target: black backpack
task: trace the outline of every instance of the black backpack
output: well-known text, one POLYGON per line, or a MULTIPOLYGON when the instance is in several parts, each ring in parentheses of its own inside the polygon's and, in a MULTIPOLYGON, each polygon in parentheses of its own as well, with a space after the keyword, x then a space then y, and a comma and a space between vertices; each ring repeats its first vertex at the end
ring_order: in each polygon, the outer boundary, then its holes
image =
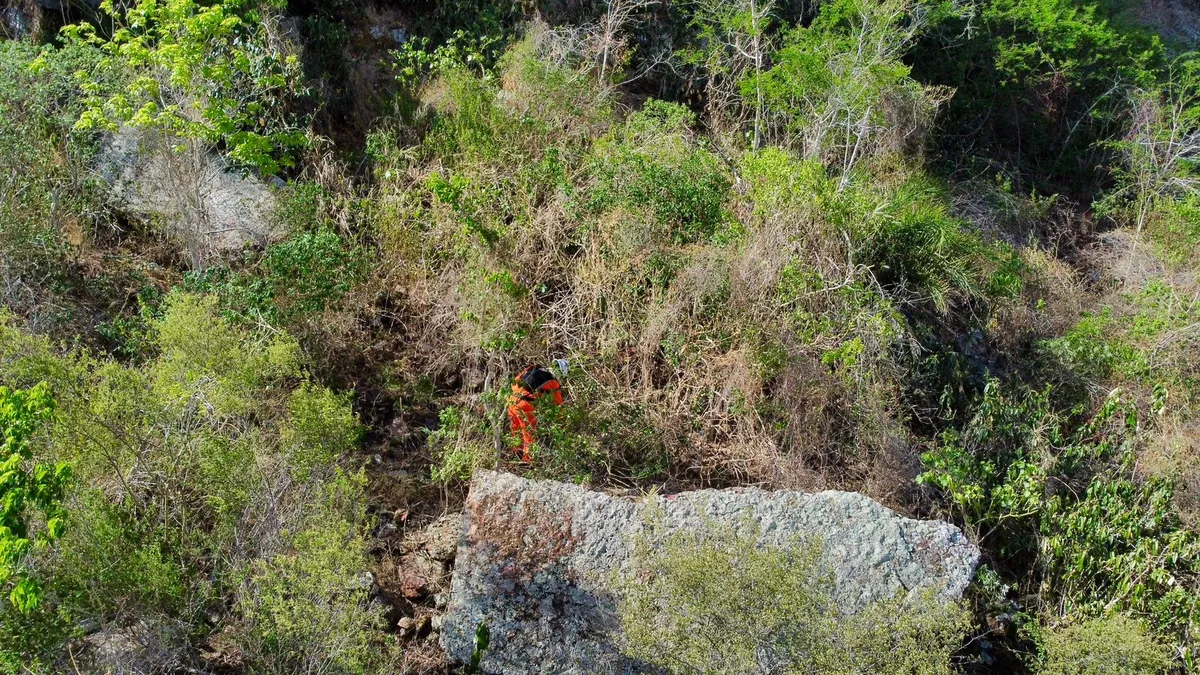
POLYGON ((524 371, 518 378, 522 388, 530 394, 535 394, 547 383, 556 379, 551 372, 540 365, 534 365, 524 371))

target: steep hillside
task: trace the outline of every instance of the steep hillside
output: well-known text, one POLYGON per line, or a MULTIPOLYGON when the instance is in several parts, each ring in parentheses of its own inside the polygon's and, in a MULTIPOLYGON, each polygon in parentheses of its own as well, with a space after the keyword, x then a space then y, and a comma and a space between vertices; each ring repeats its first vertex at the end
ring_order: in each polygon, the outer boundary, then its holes
MULTIPOLYGON (((595 2, 208 0, 5 2, 0 63, 0 672, 420 673, 517 671, 523 625, 547 627, 566 609, 594 654, 667 672, 821 672, 840 662, 853 672, 1075 673, 1195 671, 1200 623, 1200 277, 1200 22, 1192 1, 964 0, 599 0, 595 2), (888 530, 866 577, 910 559, 940 573, 903 527, 955 532, 980 561, 965 592, 931 604, 906 589, 842 614, 826 580, 854 588, 827 539, 888 530), (781 491, 765 503, 830 490, 878 523, 784 540, 728 510, 663 534, 654 518, 676 518, 706 488, 781 491), (544 488, 571 509, 535 514, 520 542, 497 534, 520 508, 482 501, 490 484, 537 485, 504 475, 584 485, 544 488), (538 424, 527 425, 513 381, 531 364, 552 366, 565 401, 524 391, 538 424), (631 521, 636 496, 639 524, 612 540, 605 524, 631 521), (727 613, 732 597, 755 598, 754 613, 727 613), (572 549, 597 531, 603 553, 572 549), (548 593, 542 584, 565 584, 589 597, 548 593), (575 580, 575 563, 609 576, 575 580), (696 635, 733 634, 727 647, 696 635)), ((561 653, 538 636, 542 666, 561 653)))

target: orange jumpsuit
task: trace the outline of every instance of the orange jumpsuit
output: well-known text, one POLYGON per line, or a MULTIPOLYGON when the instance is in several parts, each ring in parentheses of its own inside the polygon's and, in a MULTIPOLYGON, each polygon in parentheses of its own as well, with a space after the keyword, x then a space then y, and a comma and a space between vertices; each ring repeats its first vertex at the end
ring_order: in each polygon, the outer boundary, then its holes
POLYGON ((559 406, 564 403, 559 382, 552 377, 533 392, 528 391, 523 381, 524 376, 537 367, 532 365, 520 374, 512 386, 512 392, 508 400, 508 412, 513 434, 520 437, 521 443, 519 450, 522 462, 532 461, 531 450, 534 443, 537 424, 536 412, 534 402, 540 398, 543 393, 552 393, 553 404, 559 406))

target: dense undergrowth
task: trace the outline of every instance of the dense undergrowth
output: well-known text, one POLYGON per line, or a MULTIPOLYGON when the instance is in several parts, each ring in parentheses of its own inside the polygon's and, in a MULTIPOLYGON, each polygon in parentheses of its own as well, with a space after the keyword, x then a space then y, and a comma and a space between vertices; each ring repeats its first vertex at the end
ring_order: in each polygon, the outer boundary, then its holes
POLYGON ((1138 23, 1139 6, 1066 0, 711 2, 496 3, 480 0, 360 8, 354 3, 145 0, 72 17, 66 30, 0 42, 0 421, 5 433, 0 481, 0 670, 58 673, 96 655, 88 636, 117 632, 140 645, 133 668, 152 673, 201 667, 250 672, 388 672, 445 668, 397 636, 371 591, 371 516, 380 499, 416 514, 455 508, 474 469, 498 466, 540 477, 633 488, 747 485, 861 491, 906 514, 953 519, 986 554, 963 608, 931 607, 900 620, 884 605, 853 621, 829 621, 820 571, 804 551, 755 550, 733 537, 665 541, 642 557, 654 583, 622 599, 630 650, 676 672, 769 672, 764 644, 850 672, 1195 672, 1200 611, 1200 431, 1197 427, 1200 63, 1187 45, 1164 41, 1138 23), (249 176, 279 176, 269 242, 198 256, 163 224, 119 209, 95 165, 113 130, 140 126, 163 140, 164 165, 200 153, 249 176), (565 406, 543 410, 533 465, 515 466, 503 414, 509 379, 528 363, 569 358, 565 406), (751 595, 771 618, 719 653, 701 653, 695 626, 751 595), (368 475, 362 467, 376 452, 404 470, 368 475))

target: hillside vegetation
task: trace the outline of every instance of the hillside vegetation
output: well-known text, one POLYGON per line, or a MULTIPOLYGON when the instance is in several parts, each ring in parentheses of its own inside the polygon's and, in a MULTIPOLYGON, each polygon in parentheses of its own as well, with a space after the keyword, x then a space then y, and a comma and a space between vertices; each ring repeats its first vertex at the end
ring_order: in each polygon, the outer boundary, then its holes
POLYGON ((0 70, 0 672, 447 673, 434 628, 445 598, 436 589, 412 591, 413 547, 431 522, 460 508, 472 471, 484 467, 632 492, 732 486, 861 492, 908 516, 954 521, 985 554, 962 608, 942 608, 894 625, 888 608, 835 627, 820 593, 805 554, 757 550, 740 541, 672 541, 646 556, 657 581, 621 600, 631 651, 679 672, 744 672, 780 634, 796 642, 789 672, 1200 673, 1200 57, 1188 35, 1133 0, 739 0, 453 1, 159 0, 41 3, 8 0, 0 70), (504 412, 511 379, 528 364, 569 358, 565 406, 542 410, 533 463, 517 463, 504 412), (262 235, 228 246, 202 179, 211 164, 270 189, 262 235), (760 599, 774 623, 743 631, 731 652, 707 658, 694 630, 762 587, 784 589, 760 599), (156 215, 115 197, 111 148, 137 138, 139 160, 162 174, 156 215), (675 612, 670 636, 648 629, 656 612, 675 612), (723 587, 711 569, 731 569, 739 582, 723 587))

